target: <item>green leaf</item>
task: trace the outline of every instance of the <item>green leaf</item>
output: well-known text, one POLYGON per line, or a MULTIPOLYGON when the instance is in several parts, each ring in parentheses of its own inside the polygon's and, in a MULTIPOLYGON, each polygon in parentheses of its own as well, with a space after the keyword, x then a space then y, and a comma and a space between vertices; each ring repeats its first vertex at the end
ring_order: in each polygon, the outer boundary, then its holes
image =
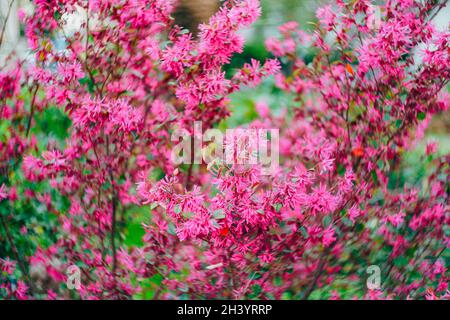
POLYGON ((125 233, 125 238, 124 243, 128 246, 135 246, 140 247, 144 244, 142 239, 145 233, 145 231, 143 227, 140 223, 130 223, 127 227, 125 233))
POLYGON ((278 203, 277 203, 272 206, 275 208, 276 212, 279 212, 281 210, 282 204, 278 203))
POLYGON ((176 235, 176 229, 174 224, 173 223, 169 223, 168 225, 168 229, 167 229, 169 234, 174 235, 176 235))
POLYGON ((54 13, 54 19, 56 20, 60 20, 61 16, 62 16, 60 12, 56 10, 54 13))
POLYGON ((150 206, 150 210, 154 210, 157 206, 158 208, 158 203, 152 203, 150 206))
POLYGON ((90 93, 94 93, 94 84, 91 78, 87 75, 83 78, 78 79, 79 83, 82 85, 83 85, 87 84, 88 90, 90 93))
POLYGON ((421 121, 425 119, 426 115, 424 112, 419 112, 417 115, 417 119, 421 121))
POLYGON ((331 223, 332 222, 332 218, 331 215, 326 215, 323 219, 323 223, 324 227, 328 227, 331 223))
POLYGON ((182 216, 183 214, 183 218, 184 217, 188 219, 191 219, 194 215, 194 213, 192 212, 186 211, 188 212, 183 212, 182 216))
POLYGON ((175 205, 174 209, 173 209, 176 214, 179 214, 182 210, 181 211, 181 206, 177 204, 178 205, 175 205))
POLYGON ((375 170, 372 170, 371 173, 372 178, 374 182, 375 183, 379 182, 378 181, 377 175, 375 170))
POLYGON ((259 284, 255 284, 254 286, 253 284, 252 290, 253 288, 253 293, 255 296, 259 296, 262 291, 262 289, 260 285, 259 284))
POLYGON ((396 267, 403 267, 407 265, 408 265, 409 259, 404 256, 400 256, 396 258, 393 262, 396 267))
POLYGON ((225 213, 224 215, 223 209, 217 209, 219 210, 215 210, 213 214, 213 215, 215 219, 224 219, 225 217, 225 213))
POLYGON ((302 233, 304 238, 307 239, 309 236, 308 232, 304 226, 303 226, 299 228, 300 232, 302 233))
POLYGON ((346 168, 340 163, 338 163, 337 166, 337 171, 340 176, 344 176, 345 172, 346 172, 346 168))

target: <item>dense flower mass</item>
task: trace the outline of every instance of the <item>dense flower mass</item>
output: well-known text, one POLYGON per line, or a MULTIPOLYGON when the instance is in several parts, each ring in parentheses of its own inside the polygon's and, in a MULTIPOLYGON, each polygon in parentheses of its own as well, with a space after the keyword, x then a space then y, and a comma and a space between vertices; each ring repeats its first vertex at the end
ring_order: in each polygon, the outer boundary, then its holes
POLYGON ((128 299, 133 298, 178 299, 182 298, 301 299, 315 298, 350 299, 449 299, 448 249, 450 245, 449 174, 450 155, 438 156, 436 143, 426 145, 426 160, 432 172, 411 185, 398 176, 405 152, 417 144, 432 117, 447 112, 449 99, 446 87, 450 78, 450 32, 436 29, 431 21, 446 1, 389 0, 375 7, 370 0, 349 1, 337 0, 317 10, 317 24, 312 32, 301 31, 297 22, 288 22, 278 28, 279 34, 266 40, 266 48, 274 57, 263 61, 251 59, 230 75, 225 69, 234 55, 244 52, 244 39, 240 31, 255 22, 261 14, 258 0, 226 0, 208 22, 200 25, 197 36, 176 25, 171 15, 176 5, 176 0, 34 0, 34 12, 20 12, 33 61, 23 61, 11 54, 0 71, 0 299, 128 299), (175 128, 191 132, 195 121, 201 121, 205 130, 219 127, 231 114, 230 94, 254 87, 273 77, 276 89, 289 101, 281 112, 273 112, 265 101, 256 103, 256 119, 244 126, 250 129, 280 129, 280 166, 270 175, 262 174, 262 166, 217 161, 207 164, 174 165, 170 156, 177 142, 170 138, 175 128), (58 114, 68 129, 58 137, 37 128, 46 128, 39 116, 51 112, 58 114), (381 269, 381 287, 366 287, 367 267, 376 265, 381 269), (78 31, 67 29, 67 17, 78 11, 85 17, 78 31), (72 265, 80 269, 80 284, 74 291, 68 284, 72 265), (307 61, 302 53, 308 47, 314 56, 307 61))

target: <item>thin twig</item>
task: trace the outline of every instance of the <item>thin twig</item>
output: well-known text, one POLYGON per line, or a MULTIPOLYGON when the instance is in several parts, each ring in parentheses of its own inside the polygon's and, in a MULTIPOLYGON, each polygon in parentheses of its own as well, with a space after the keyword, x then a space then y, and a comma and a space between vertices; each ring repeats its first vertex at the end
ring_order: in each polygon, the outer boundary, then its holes
POLYGON ((328 248, 321 253, 319 265, 315 273, 312 281, 310 285, 305 292, 304 296, 303 296, 302 300, 307 300, 316 287, 317 283, 318 280, 323 271, 324 266, 327 259, 326 258, 328 254, 328 248))
POLYGON ((3 42, 4 34, 6 30, 7 23, 9 19, 11 12, 12 6, 15 1, 16 0, 12 0, 9 5, 6 17, 5 18, 4 25, 3 23, 2 30, 0 36, 0 49, 1 47, 3 42))
POLYGON ((30 115, 28 120, 26 132, 26 136, 28 137, 31 126, 32 119, 34 115, 35 108, 35 101, 37 94, 38 88, 39 90, 39 85, 37 84, 36 83, 32 98, 30 108, 30 115))

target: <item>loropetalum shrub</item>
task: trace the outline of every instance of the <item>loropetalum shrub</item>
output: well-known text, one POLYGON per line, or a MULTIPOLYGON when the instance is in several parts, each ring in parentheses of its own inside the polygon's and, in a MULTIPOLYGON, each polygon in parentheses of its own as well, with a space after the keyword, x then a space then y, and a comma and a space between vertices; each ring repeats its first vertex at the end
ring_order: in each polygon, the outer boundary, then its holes
POLYGON ((0 194, 1 223, 0 297, 14 299, 58 298, 109 299, 152 297, 156 299, 205 298, 278 299, 282 298, 441 299, 450 298, 448 289, 449 205, 449 156, 438 157, 433 143, 427 146, 427 158, 432 172, 413 186, 392 178, 401 168, 403 155, 418 142, 431 118, 448 109, 448 95, 444 92, 450 76, 449 31, 437 31, 431 21, 446 2, 397 0, 374 5, 369 1, 336 1, 316 11, 318 20, 313 32, 303 32, 296 21, 279 26, 279 36, 265 40, 267 49, 274 57, 265 61, 251 60, 230 76, 223 71, 234 55, 243 52, 244 40, 239 30, 252 24, 261 13, 258 0, 226 0, 208 23, 200 25, 197 36, 176 26, 171 16, 176 4, 173 0, 34 0, 33 14, 19 13, 33 58, 31 63, 9 57, 7 61, 17 67, 0 71, 2 136, 0 143, 2 170, 0 194), (290 103, 274 113, 263 100, 257 103, 258 118, 245 126, 249 129, 280 129, 280 166, 269 175, 261 174, 261 166, 217 162, 176 166, 170 156, 177 142, 170 139, 173 130, 182 128, 192 132, 195 121, 201 121, 204 130, 215 127, 230 115, 230 94, 257 85, 270 75, 290 103), (56 109, 71 120, 66 139, 48 139, 42 144, 35 128, 40 114, 56 109), (139 245, 125 244, 123 234, 137 211, 143 212, 145 233, 139 245), (67 16, 83 7, 84 23, 74 32, 65 27, 67 16), (80 286, 72 290, 67 286, 68 270, 75 265, 81 271, 80 286), (381 286, 366 287, 369 266, 380 267, 381 286), (304 59, 305 49, 314 56, 310 62, 304 59))

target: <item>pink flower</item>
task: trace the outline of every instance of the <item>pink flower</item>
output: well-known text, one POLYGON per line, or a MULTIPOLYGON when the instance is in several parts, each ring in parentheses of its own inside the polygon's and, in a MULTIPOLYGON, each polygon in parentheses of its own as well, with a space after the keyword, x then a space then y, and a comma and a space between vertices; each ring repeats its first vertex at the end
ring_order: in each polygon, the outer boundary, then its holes
POLYGON ((57 69, 58 71, 58 75, 65 81, 70 81, 79 79, 84 77, 84 73, 81 66, 78 62, 73 62, 71 63, 66 63, 62 64, 62 63, 59 64, 57 69))
POLYGON ((350 220, 354 223, 357 217, 359 217, 361 214, 361 212, 357 205, 353 205, 348 211, 348 216, 350 220))
POLYGON ((152 111, 158 121, 162 122, 166 121, 169 117, 168 109, 163 101, 159 99, 157 99, 153 102, 152 107, 152 111))
POLYGON ((299 26, 298 22, 294 21, 290 21, 278 27, 278 28, 281 33, 288 33, 298 31, 296 30, 300 27, 299 26))
POLYGON ((273 255, 269 253, 263 253, 260 257, 262 263, 265 264, 271 263, 274 259, 273 255))
POLYGON ((433 272, 433 273, 437 275, 438 274, 444 274, 446 270, 446 269, 444 265, 441 260, 437 260, 434 265, 433 272))
POLYGON ((428 142, 426 146, 426 155, 430 155, 436 153, 437 151, 437 143, 433 141, 429 142, 428 142))
POLYGON ((272 38, 269 38, 265 41, 265 45, 268 51, 269 51, 277 57, 280 57, 286 54, 287 51, 283 48, 283 43, 279 40, 274 37, 270 37, 272 38))
MULTIPOLYGON (((25 63, 13 52, 7 58, 8 68, 0 71, 0 206, 10 230, 10 239, 30 265, 30 275, 48 275, 52 290, 31 292, 11 257, 9 245, 0 263, 0 293, 5 299, 54 298, 71 296, 66 285, 68 267, 79 264, 82 282, 77 294, 83 299, 118 299, 145 298, 151 290, 158 299, 191 298, 218 299, 235 296, 245 299, 283 298, 292 287, 307 298, 313 281, 323 297, 342 298, 331 285, 348 269, 356 271, 347 281, 357 283, 369 264, 379 264, 379 253, 390 253, 390 292, 358 290, 350 294, 356 299, 399 299, 426 292, 426 299, 448 299, 446 260, 436 258, 450 243, 448 232, 448 155, 440 156, 434 142, 429 142, 418 166, 427 165, 427 174, 416 177, 413 187, 401 178, 415 169, 405 158, 405 152, 421 144, 429 123, 449 108, 445 85, 450 77, 448 30, 439 31, 429 19, 441 2, 404 0, 377 1, 377 8, 368 1, 333 1, 315 12, 319 22, 304 32, 294 20, 272 30, 278 33, 264 42, 276 59, 248 59, 237 68, 233 58, 244 50, 245 39, 243 31, 262 15, 258 0, 226 0, 209 20, 201 24, 196 35, 178 26, 173 18, 179 0, 91 0, 85 13, 91 22, 75 32, 64 32, 64 17, 74 16, 81 1, 34 0, 34 12, 28 17, 19 12, 35 63, 25 63), (219 138, 210 144, 228 152, 224 160, 218 154, 212 163, 175 163, 171 158, 178 145, 171 137, 177 127, 185 131, 187 137, 202 138, 205 129, 236 129, 221 142, 219 138), (261 143, 271 136, 268 145, 272 163, 260 162, 261 143), (409 266, 395 260, 407 253, 409 266), (358 252, 358 259, 348 259, 349 252, 358 252), (63 47, 54 39, 63 36, 63 47), (269 174, 261 169, 274 165, 269 174)), ((203 151, 207 141, 194 141, 195 151, 203 151)))
POLYGON ((325 247, 329 247, 336 239, 335 233, 333 227, 330 226, 323 230, 322 243, 325 247))
POLYGON ((312 195, 309 195, 308 204, 314 214, 317 213, 328 213, 333 211, 337 204, 336 199, 327 189, 325 185, 321 183, 321 185, 313 189, 312 195))
POLYGON ((27 299, 27 295, 28 287, 24 282, 19 280, 17 283, 17 287, 15 291, 16 298, 20 300, 25 300, 27 299))
POLYGON ((47 300, 56 300, 57 298, 57 296, 55 292, 50 289, 47 292, 47 300))
POLYGON ((0 269, 2 272, 6 272, 8 274, 12 275, 16 267, 16 263, 13 261, 11 261, 8 257, 5 259, 1 259, 0 257, 0 269))
POLYGON ((3 183, 0 187, 0 201, 4 200, 4 199, 8 198, 8 191, 6 185, 3 183))
POLYGON ((336 16, 333 10, 331 5, 326 5, 326 6, 318 8, 316 12, 316 15, 322 25, 325 26, 328 31, 330 31, 333 27, 336 16))
POLYGON ((398 227, 404 221, 405 213, 403 212, 396 213, 398 214, 388 216, 388 220, 394 227, 398 227))
POLYGON ((270 75, 274 75, 278 73, 279 72, 281 68, 280 63, 278 60, 274 59, 270 59, 266 60, 263 66, 263 71, 264 71, 266 76, 270 75))

